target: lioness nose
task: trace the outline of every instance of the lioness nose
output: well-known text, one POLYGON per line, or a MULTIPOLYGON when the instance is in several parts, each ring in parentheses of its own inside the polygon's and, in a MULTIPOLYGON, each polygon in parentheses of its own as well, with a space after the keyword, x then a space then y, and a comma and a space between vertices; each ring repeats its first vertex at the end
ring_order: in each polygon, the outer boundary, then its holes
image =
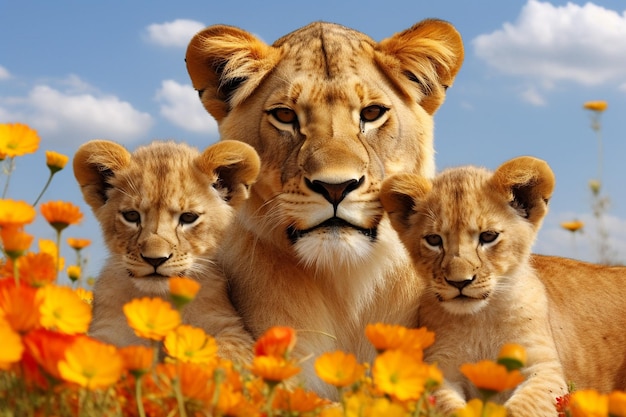
POLYGON ((156 268, 166 262, 171 256, 167 257, 152 258, 141 255, 142 259, 149 264, 156 268))
POLYGON ((359 187, 364 181, 364 177, 361 177, 358 181, 354 179, 339 183, 328 183, 323 181, 317 180, 312 181, 305 179, 307 186, 313 191, 320 194, 335 207, 344 199, 346 195, 359 187))
POLYGON ((462 289, 464 288, 472 282, 474 281, 475 277, 474 275, 472 278, 465 279, 459 280, 452 280, 447 278, 445 279, 448 284, 458 289, 462 289))

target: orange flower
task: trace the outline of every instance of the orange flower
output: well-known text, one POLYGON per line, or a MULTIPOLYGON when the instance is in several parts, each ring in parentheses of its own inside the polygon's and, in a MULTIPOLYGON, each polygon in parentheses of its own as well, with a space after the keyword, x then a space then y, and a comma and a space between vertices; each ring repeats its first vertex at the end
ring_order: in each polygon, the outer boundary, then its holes
POLYGON ((416 400, 420 398, 431 373, 429 366, 414 358, 409 352, 401 350, 386 350, 375 359, 372 370, 374 383, 381 391, 401 401, 412 400, 416 400))
POLYGON ((90 245, 92 240, 88 239, 76 238, 70 238, 72 237, 66 239, 69 246, 75 250, 81 250, 90 245))
POLYGON ((276 410, 284 411, 286 415, 300 415, 303 413, 309 413, 319 409, 324 406, 328 405, 330 401, 320 398, 315 392, 307 391, 300 387, 298 387, 292 390, 288 390, 280 388, 276 389, 272 407, 276 410))
POLYGON ((468 402, 464 408, 458 410, 453 414, 457 417, 480 417, 484 416, 495 417, 506 417, 507 413, 505 407, 501 405, 490 402, 484 403, 479 399, 473 399, 468 402))
POLYGON ((80 223, 83 217, 79 207, 70 202, 58 201, 52 201, 41 204, 40 211, 49 224, 59 232, 61 231, 70 225, 80 223))
MULTIPOLYGON (((58 363, 64 358, 65 352, 74 342, 78 336, 73 335, 69 335, 45 329, 37 329, 30 332, 24 336, 23 341, 26 349, 25 356, 27 356, 36 363, 50 376, 60 381, 61 377, 58 368, 58 363)), ((29 375, 30 379, 40 381, 40 385, 46 386, 45 379, 38 375, 36 369, 32 369, 29 375)))
POLYGON ((208 405, 211 401, 213 397, 213 368, 204 366, 199 364, 189 363, 166 363, 160 364, 157 368, 157 372, 171 381, 177 380, 179 381, 183 397, 200 401, 208 405))
POLYGON ((155 349, 147 346, 136 345, 134 346, 128 346, 120 348, 119 351, 125 369, 129 370, 135 377, 139 377, 151 370, 155 361, 155 349))
POLYGON ((205 364, 217 359, 218 346, 214 338, 210 336, 202 329, 186 325, 180 325, 165 336, 164 345, 167 352, 170 356, 183 362, 204 363, 205 364))
POLYGON ((65 155, 52 151, 46 151, 46 163, 52 174, 53 174, 63 169, 67 163, 69 159, 69 157, 65 155))
POLYGON ((89 290, 80 287, 75 289, 75 291, 79 298, 84 302, 89 305, 91 305, 93 301, 93 292, 89 290))
POLYGON ((294 329, 286 326, 275 326, 268 329, 256 342, 254 348, 254 354, 257 356, 271 356, 286 357, 293 348, 296 342, 296 334, 294 329))
POLYGON ((4 123, 0 125, 0 153, 10 157, 21 156, 30 153, 36 152, 39 146, 40 138, 38 134, 35 130, 24 124, 20 123, 4 123))
POLYGON ((16 259, 23 255, 29 248, 32 243, 34 236, 25 232, 22 228, 22 226, 6 226, 1 228, 0 229, 0 234, 5 252, 6 252, 8 257, 12 259, 16 259))
POLYGON ((371 324, 366 326, 365 333, 367 337, 379 353, 389 349, 400 349, 410 351, 415 355, 421 355, 422 350, 433 344, 435 336, 434 333, 429 331, 425 328, 410 329, 399 325, 393 325, 381 323, 371 324))
POLYGON ((0 340, 2 340, 2 347, 0 350, 0 370, 8 370, 11 364, 18 362, 22 357, 24 348, 20 334, 15 331, 4 317, 0 315, 0 340))
POLYGON ((65 351, 65 357, 59 362, 58 367, 60 374, 64 380, 75 383, 83 387, 90 389, 105 388, 115 383, 120 379, 123 368, 122 358, 114 346, 103 343, 85 336, 77 338, 65 351))
POLYGON ((502 346, 498 355, 497 362, 503 365, 510 371, 515 369, 519 369, 525 366, 527 362, 527 354, 525 348, 519 344, 509 343, 502 346))
POLYGON ((293 376, 300 372, 300 368, 295 365, 292 361, 278 356, 255 356, 251 368, 252 373, 269 383, 277 383, 293 376))
POLYGON ((607 102, 602 100, 597 100, 599 101, 591 101, 585 102, 583 106, 585 109, 597 112, 602 112, 606 110, 608 106, 607 102))
POLYGON ((604 417, 608 416, 609 407, 608 400, 608 396, 600 393, 594 390, 577 390, 572 393, 570 399, 570 408, 572 417, 604 417))
POLYGON ((61 271, 64 267, 64 257, 58 258, 58 247, 56 243, 52 240, 48 239, 39 239, 38 244, 40 253, 46 253, 52 256, 56 265, 58 261, 58 270, 61 271))
POLYGON ((25 333, 40 326, 40 314, 39 309, 41 302, 37 297, 37 290, 31 286, 22 284, 17 286, 14 280, 10 279, 0 279, 0 315, 4 316, 14 330, 21 333, 25 333))
POLYGON ((56 265, 53 257, 46 253, 34 253, 30 252, 16 260, 18 268, 20 280, 34 287, 39 287, 50 283, 54 283, 56 279, 56 265))
POLYGON ((338 387, 342 387, 350 385, 354 383, 361 378, 364 374, 365 369, 363 365, 358 363, 354 355, 340 351, 335 351, 322 354, 316 360, 314 365, 317 375, 325 382, 338 387))
POLYGON ((46 329, 57 330, 63 333, 72 334, 86 333, 88 329, 92 314, 90 306, 81 300, 75 291, 71 287, 52 285, 46 285, 38 290, 37 296, 41 301, 40 311, 41 313, 41 323, 46 329))
POLYGON ((36 216, 36 211, 33 206, 23 201, 16 201, 8 199, 0 199, 0 227, 12 226, 17 227, 32 223, 36 216))
POLYGON ((584 223, 582 221, 574 220, 576 221, 561 222, 561 227, 573 233, 574 233, 580 230, 584 227, 584 223))
POLYGON ((125 304, 123 308, 124 313, 131 327, 139 337, 155 340, 163 340, 168 333, 178 326, 181 322, 181 317, 179 312, 172 307, 170 303, 159 298, 142 297, 131 301, 125 304))
POLYGON ((200 283, 193 279, 186 277, 170 277, 168 280, 171 299, 175 306, 179 309, 194 299, 200 288, 200 283))
POLYGON ((514 388, 522 382, 524 378, 518 370, 508 371, 506 367, 489 360, 484 360, 477 363, 471 364, 463 364, 460 368, 461 373, 467 377, 478 389, 483 390, 490 393, 499 392, 514 388))
POLYGON ((608 394, 608 402, 609 414, 613 417, 626 417, 626 392, 622 391, 614 391, 608 394))

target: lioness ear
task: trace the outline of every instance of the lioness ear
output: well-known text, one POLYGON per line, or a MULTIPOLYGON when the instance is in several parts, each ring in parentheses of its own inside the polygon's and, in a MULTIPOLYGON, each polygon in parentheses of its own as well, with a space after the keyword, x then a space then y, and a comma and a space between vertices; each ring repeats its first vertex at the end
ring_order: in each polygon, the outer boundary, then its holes
MULTIPOLYGON (((458 32, 450 23, 435 19, 428 19, 416 24, 412 27, 380 42, 379 49, 383 54, 377 56, 384 71, 393 79, 398 79, 399 76, 408 77, 411 83, 418 83, 422 96, 420 104, 429 114, 433 114, 445 100, 445 90, 452 85, 453 81, 461 67, 464 57, 464 48, 461 36, 458 32)), ((400 79, 400 85, 407 85, 406 81, 400 79)))
POLYGON ((409 227, 409 219, 416 206, 430 191, 432 187, 432 183, 429 179, 413 174, 404 173, 390 176, 384 180, 381 186, 380 197, 381 204, 390 217, 391 223, 394 228, 401 236, 409 227))
POLYGON ((195 35, 189 43, 186 53, 186 66, 194 88, 198 91, 202 102, 207 111, 219 122, 227 114, 230 109, 250 95, 268 73, 278 62, 279 52, 250 33, 235 27, 223 25, 214 25, 206 28, 195 35))
POLYGON ((495 172, 490 181, 496 190, 504 196, 512 207, 516 208, 522 216, 526 218, 538 229, 548 210, 548 203, 553 191, 555 183, 555 177, 549 165, 544 161, 533 157, 523 156, 511 160, 501 165, 495 172))
POLYGON ((80 186, 85 201, 89 204, 93 211, 95 211, 105 204, 107 199, 106 194, 107 189, 110 188, 108 180, 117 171, 125 167, 130 163, 131 155, 126 148, 116 143, 105 140, 92 140, 80 146, 73 159, 73 169, 75 177, 80 186))
POLYGON ((229 204, 236 206, 242 201, 248 198, 249 188, 256 180, 260 170, 260 159, 256 151, 249 145, 240 141, 230 140, 223 140, 211 146, 206 149, 197 160, 197 166, 200 170, 208 175, 213 175, 217 177, 216 187, 226 189, 229 204))

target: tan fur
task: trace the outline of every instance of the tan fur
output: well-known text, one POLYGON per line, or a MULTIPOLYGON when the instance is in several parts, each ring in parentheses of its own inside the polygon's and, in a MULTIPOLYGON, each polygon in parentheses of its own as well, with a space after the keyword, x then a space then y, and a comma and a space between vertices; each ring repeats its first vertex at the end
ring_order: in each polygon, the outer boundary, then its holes
POLYGON ((74 172, 86 202, 90 205, 99 223, 110 254, 94 286, 93 318, 89 332, 91 336, 119 346, 148 342, 137 337, 127 323, 121 307, 133 298, 158 296, 167 299, 169 292, 167 277, 184 276, 199 280, 201 288, 196 298, 183 309, 183 321, 203 329, 216 338, 222 355, 233 360, 246 360, 251 357, 253 340, 228 299, 226 282, 214 265, 214 256, 223 239, 223 234, 234 216, 235 208, 248 197, 248 188, 257 176, 260 164, 258 156, 250 146, 240 142, 224 141, 209 147, 203 153, 185 144, 156 141, 131 153, 119 144, 103 140, 93 140, 81 146, 74 157, 74 172))
POLYGON ((554 185, 553 173, 545 162, 531 157, 520 157, 503 164, 494 173, 474 166, 446 170, 433 180, 409 174, 386 178, 381 191, 381 201, 412 258, 418 272, 428 286, 420 301, 419 324, 435 332, 436 342, 425 354, 426 360, 438 363, 444 373, 444 386, 436 394, 439 406, 446 412, 462 407, 467 399, 477 397, 478 393, 459 371, 460 364, 495 358, 504 343, 519 343, 527 349, 528 362, 524 372, 526 379, 513 393, 507 392, 499 397, 512 416, 556 416, 555 399, 567 392, 567 382, 573 382, 578 388, 594 388, 606 391, 623 387, 624 374, 622 362, 626 352, 626 338, 623 334, 626 310, 626 268, 593 267, 588 264, 560 258, 531 256, 531 248, 545 215, 554 185), (582 300, 587 300, 593 307, 588 309, 582 300))
POLYGON ((358 32, 339 25, 316 22, 288 34, 270 46, 244 30, 222 25, 209 27, 197 34, 189 44, 186 60, 190 77, 207 111, 217 119, 222 137, 248 142, 259 152, 262 162, 261 173, 230 232, 219 258, 231 283, 233 300, 256 338, 271 325, 290 325, 298 330, 297 356, 306 359, 303 374, 308 386, 331 398, 337 393, 315 377, 312 367, 314 355, 338 349, 354 352, 362 361, 372 359, 374 352, 364 335, 365 324, 378 321, 411 324, 415 316, 414 298, 420 288, 404 250, 377 200, 380 184, 386 175, 404 171, 429 176, 434 174, 433 114, 444 100, 445 88, 451 84, 463 60, 463 46, 458 32, 446 22, 429 19, 378 43, 358 32))

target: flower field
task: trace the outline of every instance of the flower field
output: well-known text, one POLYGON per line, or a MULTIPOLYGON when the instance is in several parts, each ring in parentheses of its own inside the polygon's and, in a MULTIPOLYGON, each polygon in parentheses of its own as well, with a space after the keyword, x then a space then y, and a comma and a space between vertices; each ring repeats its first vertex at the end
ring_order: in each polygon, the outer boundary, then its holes
MULTIPOLYGON (((438 416, 433 392, 444 380, 437 365, 423 362, 423 351, 434 342, 436 335, 424 328, 411 329, 380 323, 371 323, 364 334, 379 354, 371 363, 361 363, 350 352, 328 352, 314 360, 315 369, 320 379, 338 388, 340 401, 333 403, 291 382, 299 373, 302 364, 290 354, 298 341, 298 330, 287 327, 272 327, 255 343, 253 360, 250 364, 233 363, 219 356, 216 340, 200 329, 181 323, 181 312, 199 289, 195 281, 182 277, 170 277, 171 303, 158 298, 140 298, 125 305, 124 312, 131 327, 146 342, 142 345, 118 348, 91 338, 87 333, 91 317, 91 294, 81 278, 81 252, 91 244, 88 239, 70 238, 62 240, 63 233, 82 219, 80 209, 70 202, 57 201, 39 202, 55 173, 63 169, 69 157, 48 151, 46 155, 51 177, 32 204, 3 197, 0 201, 0 235, 3 253, 0 278, 0 416, 182 416, 324 416, 438 416), (56 232, 56 242, 40 242, 38 252, 30 249, 35 238, 24 230, 40 214, 56 232), (58 251, 62 244, 67 244, 77 252, 76 264, 66 266, 58 251), (65 286, 59 283, 59 274, 66 274, 72 284, 65 286)), ((505 344, 499 358, 463 365, 460 371, 482 392, 482 397, 472 400, 454 416, 506 416, 506 408, 488 401, 493 394, 513 389, 524 380, 521 371, 526 359, 523 347, 505 344)), ((593 391, 574 391, 565 397, 555 399, 555 416, 626 416, 626 393, 616 392, 606 395, 593 391)), ((36 132, 25 124, 0 124, 0 159, 11 167, 15 158, 38 151, 39 138, 36 132)))

